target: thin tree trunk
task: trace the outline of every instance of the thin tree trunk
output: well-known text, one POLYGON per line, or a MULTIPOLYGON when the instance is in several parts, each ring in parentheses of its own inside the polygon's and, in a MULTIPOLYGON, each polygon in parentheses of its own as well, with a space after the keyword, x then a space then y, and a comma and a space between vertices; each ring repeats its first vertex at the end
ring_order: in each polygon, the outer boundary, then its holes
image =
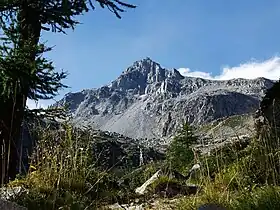
POLYGON ((7 183, 10 179, 14 179, 16 175, 16 171, 18 162, 18 152, 17 147, 19 139, 22 119, 23 119, 23 113, 21 107, 23 103, 23 99, 19 95, 16 100, 10 99, 6 100, 3 104, 4 104, 3 111, 1 114, 1 122, 0 126, 1 132, 0 136, 1 142, 1 171, 0 169, 1 175, 1 183, 7 183))

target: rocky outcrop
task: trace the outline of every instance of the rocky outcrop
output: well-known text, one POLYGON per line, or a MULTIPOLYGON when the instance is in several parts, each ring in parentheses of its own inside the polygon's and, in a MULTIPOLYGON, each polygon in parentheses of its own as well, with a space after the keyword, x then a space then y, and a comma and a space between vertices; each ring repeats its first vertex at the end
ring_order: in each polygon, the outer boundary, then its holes
POLYGON ((173 135, 177 127, 181 124, 182 120, 187 121, 193 125, 203 125, 214 120, 225 117, 253 112, 259 107, 259 103, 265 92, 269 88, 275 83, 273 81, 263 78, 250 80, 246 79, 236 79, 221 81, 190 77, 184 77, 175 69, 169 70, 164 68, 159 64, 153 61, 149 57, 142 60, 137 61, 123 72, 119 77, 108 85, 95 89, 84 90, 77 93, 69 93, 55 105, 60 105, 69 104, 70 111, 74 119, 74 123, 79 126, 88 125, 98 129, 121 133, 122 134, 134 138, 152 139, 153 138, 168 138, 173 135))
POLYGON ((98 130, 92 132, 92 149, 93 147, 92 158, 94 159, 95 165, 101 167, 105 169, 114 168, 135 168, 142 165, 142 164, 146 164, 150 162, 164 159, 165 155, 160 150, 156 150, 152 148, 148 147, 137 140, 130 138, 124 136, 116 133, 105 132, 98 130))
POLYGON ((260 108, 257 111, 255 115, 255 126, 257 133, 258 137, 260 135, 268 134, 269 132, 270 137, 274 136, 272 137, 278 138, 280 131, 280 81, 277 81, 271 88, 267 90, 263 99, 260 104, 260 108))

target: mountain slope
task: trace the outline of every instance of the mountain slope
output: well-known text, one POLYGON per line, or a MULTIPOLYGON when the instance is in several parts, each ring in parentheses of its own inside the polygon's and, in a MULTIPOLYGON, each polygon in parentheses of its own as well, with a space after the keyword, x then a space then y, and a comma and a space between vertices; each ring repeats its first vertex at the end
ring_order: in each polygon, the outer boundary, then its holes
POLYGON ((224 81, 208 80, 200 78, 186 77, 182 76, 176 69, 168 70, 164 68, 149 58, 138 61, 128 68, 115 80, 109 85, 95 89, 85 90, 75 93, 68 93, 63 99, 58 102, 58 105, 69 104, 71 112, 77 125, 88 125, 98 129, 121 133, 122 134, 134 138, 165 138, 171 136, 183 120, 187 120, 194 125, 202 125, 224 117, 249 113, 255 111, 265 91, 273 85, 273 81, 263 78, 258 78, 253 80, 241 79, 236 79, 224 81))

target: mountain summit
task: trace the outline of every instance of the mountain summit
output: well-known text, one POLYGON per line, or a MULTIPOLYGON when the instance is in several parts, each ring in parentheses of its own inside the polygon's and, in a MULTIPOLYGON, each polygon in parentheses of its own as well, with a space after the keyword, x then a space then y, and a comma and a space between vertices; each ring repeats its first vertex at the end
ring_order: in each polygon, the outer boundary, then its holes
POLYGON ((146 58, 139 61, 134 62, 133 65, 128 68, 114 81, 112 83, 110 87, 114 89, 127 90, 132 90, 136 91, 137 90, 139 94, 146 94, 146 89, 150 84, 159 83, 160 83, 164 81, 168 78, 172 78, 178 80, 180 80, 184 78, 177 70, 170 71, 163 68, 158 63, 154 61, 149 58, 146 58))
POLYGON ((88 125, 98 129, 117 132, 132 138, 164 138, 173 135, 178 125, 181 125, 182 120, 186 120, 194 125, 201 125, 220 118, 248 113, 254 111, 257 107, 266 90, 272 86, 274 82, 264 78, 250 79, 236 79, 220 81, 216 80, 208 80, 200 78, 182 76, 176 69, 169 70, 164 68, 158 63, 148 58, 146 58, 135 62, 123 72, 120 76, 109 85, 94 89, 86 90, 75 93, 69 93, 57 103, 61 105, 65 103, 70 104, 70 110, 74 118, 74 122, 78 125, 88 125))

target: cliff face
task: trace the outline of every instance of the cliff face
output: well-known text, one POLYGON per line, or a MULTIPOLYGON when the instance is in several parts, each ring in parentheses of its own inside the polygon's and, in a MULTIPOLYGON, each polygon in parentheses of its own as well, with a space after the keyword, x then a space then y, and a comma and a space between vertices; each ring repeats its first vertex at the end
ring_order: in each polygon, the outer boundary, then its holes
POLYGON ((220 118, 249 113, 254 111, 258 108, 260 100, 263 96, 266 90, 272 86, 274 82, 264 78, 259 78, 251 80, 245 79, 237 79, 222 81, 182 76, 176 69, 168 70, 163 68, 157 63, 148 58, 136 62, 128 68, 115 80, 109 85, 99 88, 86 90, 75 93, 69 93, 57 103, 61 105, 66 103, 70 105, 70 111, 74 118, 74 122, 78 125, 88 125, 94 128, 119 133, 132 138, 164 138, 172 135, 177 127, 183 120, 187 120, 194 125, 202 125, 220 118))

